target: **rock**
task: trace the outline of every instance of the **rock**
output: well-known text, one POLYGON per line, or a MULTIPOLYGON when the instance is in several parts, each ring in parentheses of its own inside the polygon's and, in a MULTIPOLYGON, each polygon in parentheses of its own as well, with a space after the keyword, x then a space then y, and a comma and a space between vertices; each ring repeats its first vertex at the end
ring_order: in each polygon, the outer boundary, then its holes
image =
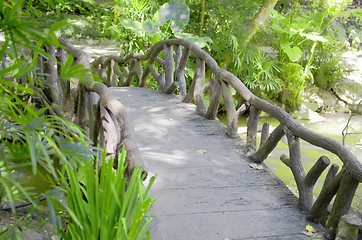
POLYGON ((362 106, 358 107, 359 104, 362 103, 362 51, 357 52, 347 52, 342 55, 344 63, 348 66, 349 70, 340 81, 339 81, 333 86, 333 90, 340 100, 344 102, 352 112, 356 112, 357 113, 362 114, 362 106))
MULTIPOLYGON (((336 82, 332 88, 328 91, 311 86, 304 91, 303 98, 303 103, 304 107, 309 109, 314 112, 348 112, 350 111, 362 114, 362 51, 357 52, 347 52, 342 55, 344 65, 348 66, 349 71, 345 73, 343 78, 336 82), (357 107, 361 101, 361 107, 357 107)), ((304 116, 302 117, 309 118, 308 116, 304 116)), ((303 114, 308 114, 307 112, 303 114)))
POLYGON ((348 111, 348 110, 343 102, 338 100, 338 98, 330 92, 326 91, 327 90, 312 88, 314 89, 307 90, 306 92, 303 96, 303 103, 301 109, 305 111, 309 109, 314 112, 329 112, 348 111))
POLYGON ((305 107, 305 108, 300 111, 298 115, 298 119, 304 120, 308 120, 310 123, 314 123, 318 122, 325 121, 325 118, 320 115, 316 112, 315 112, 310 109, 305 107))
POLYGON ((337 82, 333 88, 334 91, 342 100, 351 105, 355 105, 359 103, 362 99, 362 84, 358 82, 346 78, 342 78, 341 80, 337 82))

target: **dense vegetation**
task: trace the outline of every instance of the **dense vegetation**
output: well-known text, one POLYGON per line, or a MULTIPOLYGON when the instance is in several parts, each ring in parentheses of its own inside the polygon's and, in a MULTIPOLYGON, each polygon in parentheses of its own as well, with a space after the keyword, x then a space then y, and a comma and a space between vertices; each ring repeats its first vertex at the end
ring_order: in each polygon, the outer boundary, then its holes
MULTIPOLYGON (((142 227, 139 221, 132 227, 128 221, 129 230, 125 232, 108 232, 106 226, 97 226, 97 220, 114 222, 99 211, 89 216, 90 204, 101 203, 107 199, 97 194, 97 189, 102 186, 116 189, 123 194, 127 179, 116 177, 124 174, 124 167, 120 165, 116 173, 106 164, 101 172, 89 171, 97 160, 98 150, 79 127, 63 118, 57 107, 49 104, 52 93, 47 92, 45 87, 48 83, 37 67, 39 55, 51 58, 44 49, 49 43, 59 47, 57 36, 77 38, 110 39, 121 43, 123 53, 132 52, 145 52, 150 45, 162 39, 186 37, 207 49, 220 65, 236 75, 257 95, 281 105, 288 110, 297 109, 301 102, 301 96, 307 85, 329 90, 345 71, 340 62, 341 53, 347 49, 358 49, 361 45, 361 8, 350 9, 360 3, 347 0, 295 1, 285 0, 275 1, 261 0, 257 1, 177 0, 124 0, 100 2, 91 0, 12 0, 8 1, 0 0, 0 34, 4 35, 0 51, 0 151, 2 158, 0 162, 0 207, 9 206, 14 213, 17 202, 30 201, 36 209, 41 197, 46 196, 51 220, 65 239, 76 239, 88 229, 88 235, 98 239, 101 233, 105 240, 118 236, 132 239, 149 235, 147 230, 149 218, 142 227), (14 173, 30 167, 34 176, 45 170, 44 176, 53 188, 40 195, 17 180, 14 173), (263 26, 252 24, 263 6, 275 8, 266 14, 263 26), (108 180, 102 183, 102 175, 108 171, 108 180), (60 218, 58 211, 67 211, 66 217, 60 218), (99 227, 102 231, 91 232, 99 227), (141 228, 140 235, 134 234, 141 228), (83 183, 87 188, 79 187, 83 183)), ((153 201, 147 198, 149 188, 144 190, 141 182, 140 171, 135 171, 135 176, 128 187, 129 197, 120 195, 120 199, 136 199, 141 192, 145 202, 137 201, 139 210, 148 209, 153 201)), ((67 82, 73 77, 81 79, 85 72, 71 67, 72 59, 67 60, 69 70, 62 73, 67 82)), ((126 211, 120 201, 114 201, 113 208, 124 213, 131 222, 134 216, 145 218, 144 213, 126 211)), ((21 221, 2 231, 1 236, 19 236, 21 221)), ((192 77, 193 72, 186 72, 187 76, 192 77)), ((108 200, 113 193, 109 191, 108 200)))
POLYGON ((132 52, 144 52, 150 45, 162 39, 181 37, 187 38, 206 48, 220 64, 240 78, 257 95, 281 105, 287 110, 292 111, 300 106, 302 94, 306 86, 315 87, 329 90, 346 69, 341 62, 341 54, 347 49, 359 49, 361 45, 361 10, 358 1, 342 0, 314 1, 232 1, 204 1, 200 0, 176 1, 144 0, 122 0, 118 1, 107 1, 101 4, 93 1, 76 1, 41 5, 40 1, 38 8, 28 8, 29 15, 36 16, 43 22, 52 23, 64 18, 68 24, 60 30, 61 34, 68 37, 118 40, 121 44, 123 53, 132 52), (275 6, 264 26, 255 26, 250 24, 258 11, 262 8, 264 2, 275 6), (254 33, 244 30, 251 27, 259 30, 254 33), (182 15, 186 18, 177 17, 182 15))
MULTIPOLYGON (((36 14, 36 10, 45 10, 41 2, 34 5, 40 8, 34 10, 32 3, 23 1, 6 1, 0 0, 0 31, 4 38, 1 42, 0 57, 1 61, 0 72, 0 198, 1 218, 9 217, 8 226, 0 230, 0 239, 22 239, 23 229, 31 224, 34 214, 45 208, 39 203, 45 199, 48 216, 44 222, 50 221, 54 228, 54 239, 94 239, 140 239, 149 238, 148 225, 152 219, 145 216, 154 200, 148 197, 149 189, 152 185, 153 179, 146 190, 142 184, 143 174, 139 167, 134 168, 131 178, 126 174, 125 151, 114 161, 118 163, 114 171, 113 160, 109 159, 90 139, 86 132, 79 127, 79 123, 70 118, 63 111, 63 107, 54 103, 64 96, 50 91, 48 85, 54 83, 50 76, 44 74, 44 69, 50 64, 56 64, 56 59, 48 54, 49 46, 61 47, 54 32, 65 23, 57 22, 42 30, 38 30, 42 25, 31 13, 36 14), (26 214, 17 214, 19 206, 24 206, 31 205, 26 214), (47 185, 44 192, 39 192, 36 187, 43 184, 47 185), (28 176, 38 176, 33 182, 27 183, 28 176), (5 211, 11 211, 13 215, 6 214, 5 211), (102 166, 98 170, 95 166, 102 166)), ((79 82, 88 80, 88 71, 80 65, 75 65, 73 57, 69 55, 63 64, 60 74, 64 84, 78 78, 79 82)), ((25 238, 33 237, 28 234, 25 238)), ((39 221, 37 225, 44 225, 39 221)))

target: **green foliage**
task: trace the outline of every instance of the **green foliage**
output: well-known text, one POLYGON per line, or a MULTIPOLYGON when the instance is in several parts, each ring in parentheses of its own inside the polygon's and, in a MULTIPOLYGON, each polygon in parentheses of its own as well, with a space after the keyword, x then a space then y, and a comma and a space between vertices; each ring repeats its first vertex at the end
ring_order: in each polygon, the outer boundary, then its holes
POLYGON ((208 42, 211 42, 211 39, 207 37, 199 37, 190 33, 182 32, 189 22, 190 10, 188 6, 182 1, 172 0, 162 5, 155 13, 152 18, 149 18, 140 22, 136 20, 126 19, 119 19, 120 23, 126 28, 137 34, 138 37, 146 38, 149 43, 153 44, 160 40, 172 38, 185 38, 190 40, 202 47, 206 46, 208 42))
POLYGON ((332 29, 332 25, 336 17, 340 16, 343 11, 343 3, 328 0, 328 4, 314 3, 313 8, 307 8, 295 2, 288 14, 273 11, 271 15, 271 28, 277 38, 272 41, 273 47, 278 53, 278 60, 281 62, 282 70, 279 77, 283 80, 283 87, 277 98, 287 110, 293 110, 298 109, 302 99, 300 98, 305 86, 314 82, 317 86, 327 89, 340 77, 342 72, 338 57, 340 52, 336 44, 340 39, 327 33, 336 33, 332 29), (325 78, 328 74, 329 79, 325 78))
MULTIPOLYGON (((54 1, 45 9, 40 1, 35 1, 32 8, 26 8, 30 14, 30 9, 44 9, 42 17, 49 16, 46 21, 51 23, 52 19, 66 18, 69 26, 60 30, 67 37, 111 38, 122 42, 122 53, 133 52, 144 53, 147 48, 157 41, 168 38, 186 38, 197 43, 201 46, 206 46, 220 66, 232 72, 239 77, 257 94, 269 95, 274 99, 280 99, 276 91, 289 91, 294 89, 283 89, 283 83, 280 75, 285 65, 292 62, 299 64, 304 68, 305 74, 313 73, 314 85, 328 89, 340 76, 342 70, 338 60, 329 60, 339 58, 342 48, 348 45, 358 49, 360 45, 358 25, 361 17, 361 9, 345 11, 345 7, 352 1, 344 0, 322 2, 317 0, 304 5, 297 2, 284 1, 284 7, 280 12, 274 11, 271 19, 260 33, 255 36, 246 48, 240 41, 244 36, 245 26, 253 17, 260 8, 263 1, 219 1, 213 0, 205 2, 205 8, 202 7, 202 1, 132 0, 123 0, 98 4, 91 0, 87 1, 78 0, 74 2, 66 1, 58 2, 54 1), (351 29, 338 22, 355 21, 351 29), (264 46, 273 48, 272 53, 263 51, 264 46), (250 54, 250 48, 259 52, 258 54, 250 54), (328 74, 333 76, 329 82, 326 77, 328 74), (201 34, 207 38, 200 38, 201 34)), ((298 106, 297 102, 292 106, 298 106)))
POLYGON ((152 219, 146 215, 154 201, 152 198, 148 197, 149 191, 154 179, 153 177, 145 190, 142 183, 142 169, 138 167, 135 168, 129 183, 124 175, 126 169, 125 160, 126 152, 124 149, 118 161, 118 166, 116 170, 113 169, 113 159, 106 160, 105 151, 102 160, 102 166, 100 170, 93 170, 93 164, 90 162, 85 162, 77 169, 67 165, 62 169, 68 177, 62 179, 63 184, 67 186, 65 190, 60 188, 59 190, 64 191, 66 196, 66 202, 63 202, 63 206, 67 208, 70 213, 68 224, 68 233, 62 232, 63 239, 150 239, 150 233, 146 230, 152 219))
POLYGON ((240 77, 244 82, 249 89, 256 92, 276 92, 280 91, 282 85, 282 81, 278 76, 281 71, 281 67, 279 62, 268 57, 267 54, 256 47, 248 47, 243 53, 243 61, 240 63, 241 67, 239 71, 240 77))
POLYGON ((64 65, 65 66, 62 66, 60 73, 60 77, 68 80, 71 81, 71 78, 75 78, 83 82, 89 81, 89 74, 86 73, 88 73, 92 70, 88 69, 84 69, 82 64, 74 64, 74 57, 70 55, 69 55, 64 65))
POLYGON ((190 9, 189 8, 183 1, 178 1, 174 0, 169 2, 168 2, 161 6, 161 8, 156 12, 154 16, 154 20, 156 24, 156 26, 161 26, 165 24, 166 22, 171 21, 171 28, 176 32, 181 31, 189 22, 190 9))
MULTIPOLYGON (((78 239, 70 234, 76 233, 74 223, 82 228, 86 223, 81 222, 83 215, 72 208, 72 204, 67 205, 65 199, 74 199, 72 194, 79 189, 79 183, 85 184, 80 188, 88 190, 87 198, 90 204, 93 196, 104 196, 92 204, 91 209, 99 209, 102 213, 101 223, 103 228, 115 220, 111 214, 105 214, 104 207, 111 206, 103 201, 112 201, 111 195, 123 188, 123 194, 114 196, 119 199, 113 210, 119 209, 124 215, 111 211, 118 216, 126 216, 118 219, 121 229, 109 229, 117 234, 124 234, 129 239, 141 239, 147 235, 147 228, 151 218, 143 225, 143 220, 153 200, 147 198, 148 192, 152 182, 144 192, 141 188, 141 171, 138 167, 128 185, 129 192, 125 193, 125 179, 122 175, 126 166, 120 165, 118 171, 112 171, 112 163, 108 164, 104 163, 101 174, 93 171, 92 164, 98 153, 99 149, 95 148, 79 127, 64 120, 55 114, 55 109, 49 105, 43 95, 43 85, 40 80, 43 76, 38 71, 37 64, 39 54, 51 59, 44 49, 47 44, 59 45, 54 32, 64 26, 65 22, 59 22, 41 31, 36 30, 40 23, 36 21, 29 21, 21 14, 43 8, 48 10, 54 6, 45 6, 40 2, 30 1, 36 3, 34 7, 23 1, 6 1, 0 0, 0 31, 4 33, 5 41, 1 44, 0 57, 1 61, 0 70, 0 153, 2 157, 0 164, 0 207, 9 206, 14 214, 16 204, 26 201, 32 203, 32 209, 29 214, 20 218, 9 227, 1 230, 0 237, 5 238, 21 239, 21 232, 25 222, 32 218, 34 211, 38 206, 40 197, 46 196, 48 205, 50 219, 53 225, 58 227, 65 237, 71 236, 71 239, 78 239), (33 187, 29 187, 13 173, 25 171, 30 168, 33 175, 38 175, 42 172, 47 172, 44 176, 49 185, 55 189, 39 194, 33 187), (61 219, 58 213, 60 205, 70 216, 70 224, 68 230, 61 230, 68 227, 61 224, 61 219), (65 190, 58 184, 68 185, 68 181, 72 187, 65 190), (118 203, 125 201, 120 209, 118 203), (101 179, 98 185, 98 173, 101 179), (59 171, 59 164, 63 171, 59 171)), ((66 61, 60 73, 61 77, 66 79, 75 78, 81 81, 87 80, 89 69, 83 69, 81 65, 74 65, 74 59, 70 56, 66 61)), ((92 236, 92 232, 83 232, 84 239, 92 236)), ((116 239, 116 236, 103 239, 116 239)), ((101 234, 107 233, 101 230, 101 234)))
POLYGON ((281 102, 285 104, 286 109, 292 111, 290 110, 298 109, 301 102, 301 95, 304 90, 307 81, 311 74, 306 74, 303 67, 300 64, 291 62, 283 66, 283 70, 281 74, 281 78, 283 81, 283 91, 279 94, 281 102))

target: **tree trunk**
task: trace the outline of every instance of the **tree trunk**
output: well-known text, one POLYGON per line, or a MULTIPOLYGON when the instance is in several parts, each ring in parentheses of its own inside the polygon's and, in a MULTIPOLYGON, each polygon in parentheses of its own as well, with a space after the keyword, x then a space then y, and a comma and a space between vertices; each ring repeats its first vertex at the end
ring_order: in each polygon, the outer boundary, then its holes
POLYGON ((271 11, 274 7, 278 0, 265 0, 262 6, 257 13, 249 23, 247 24, 244 37, 240 40, 245 47, 252 38, 259 30, 262 27, 269 16, 271 11))

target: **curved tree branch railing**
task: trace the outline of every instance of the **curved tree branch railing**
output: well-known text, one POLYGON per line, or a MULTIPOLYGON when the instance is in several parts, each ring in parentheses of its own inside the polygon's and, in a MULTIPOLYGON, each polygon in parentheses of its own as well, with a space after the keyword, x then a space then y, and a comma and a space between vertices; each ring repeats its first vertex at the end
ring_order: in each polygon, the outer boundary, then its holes
POLYGON ((185 39, 171 39, 155 43, 145 54, 129 53, 123 57, 117 56, 104 56, 96 59, 91 65, 94 73, 99 75, 107 86, 129 86, 133 84, 135 77, 137 77, 139 87, 146 87, 150 74, 157 82, 162 93, 177 93, 184 102, 195 101, 197 113, 208 119, 215 119, 222 97, 227 114, 227 127, 226 134, 230 137, 237 137, 238 119, 246 109, 250 107, 250 116, 247 123, 247 133, 246 150, 248 155, 254 162, 262 163, 285 134, 287 138, 289 149, 289 157, 282 155, 281 159, 291 170, 297 184, 299 195, 299 207, 303 210, 309 210, 308 220, 319 222, 333 198, 336 194, 332 212, 325 226, 329 237, 333 238, 336 233, 337 224, 342 215, 347 213, 351 205, 352 199, 359 184, 362 180, 362 165, 352 153, 339 142, 313 132, 305 128, 281 108, 274 105, 256 96, 233 74, 220 68, 215 60, 207 53, 193 43, 185 39), (307 174, 304 170, 301 161, 300 139, 337 155, 344 165, 342 169, 336 176, 338 165, 331 165, 322 190, 314 204, 312 192, 314 185, 321 174, 331 162, 324 156, 320 157, 314 166, 307 174), (269 125, 263 126, 261 146, 257 149, 256 140, 259 117, 262 110, 279 120, 280 124, 269 136, 269 125), (195 59, 196 67, 193 79, 188 88, 184 73, 188 60, 195 59), (242 101, 235 106, 230 86, 241 96, 242 101), (204 99, 206 93, 210 94, 208 107, 204 99), (207 72, 209 77, 206 79, 207 72))
POLYGON ((94 144, 104 148, 108 158, 112 156, 115 160, 115 166, 117 166, 117 157, 123 147, 127 150, 126 161, 128 165, 127 173, 129 177, 135 166, 139 163, 140 159, 137 146, 134 141, 131 127, 127 117, 125 109, 121 103, 112 97, 107 86, 100 82, 94 81, 91 73, 90 64, 87 54, 83 51, 76 48, 64 38, 61 37, 58 39, 61 46, 57 49, 53 46, 48 46, 46 50, 52 58, 39 56, 38 67, 39 73, 45 76, 46 86, 44 90, 45 96, 47 100, 58 112, 58 114, 75 123, 83 129, 88 137, 93 140, 94 144), (90 69, 85 73, 86 79, 81 80, 75 79, 68 81, 61 78, 61 72, 65 64, 67 58, 67 54, 73 56, 74 60, 74 64, 82 64, 84 69, 90 69), (58 59, 57 65, 55 59, 58 59))

